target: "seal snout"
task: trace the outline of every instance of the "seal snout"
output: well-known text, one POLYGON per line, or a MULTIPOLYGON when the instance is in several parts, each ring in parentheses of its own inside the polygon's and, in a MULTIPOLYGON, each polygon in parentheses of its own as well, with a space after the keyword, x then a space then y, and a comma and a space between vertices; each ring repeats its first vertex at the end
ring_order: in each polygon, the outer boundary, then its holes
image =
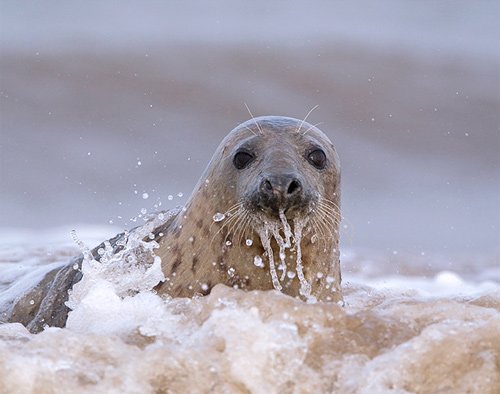
POLYGON ((272 211, 273 214, 278 215, 280 210, 287 211, 301 206, 304 200, 304 195, 303 184, 299 178, 299 177, 294 174, 270 174, 262 177, 255 198, 255 202, 258 207, 266 211, 272 211))

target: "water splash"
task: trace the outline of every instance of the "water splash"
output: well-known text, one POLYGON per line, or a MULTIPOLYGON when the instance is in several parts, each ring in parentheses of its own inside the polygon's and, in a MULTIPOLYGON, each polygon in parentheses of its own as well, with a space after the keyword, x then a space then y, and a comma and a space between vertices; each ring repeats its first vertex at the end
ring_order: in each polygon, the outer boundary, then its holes
POLYGON ((300 282, 300 288, 299 293, 304 296, 308 299, 311 297, 311 284, 306 280, 303 272, 302 259, 301 248, 300 241, 302 237, 302 231, 304 224, 302 221, 296 220, 294 222, 294 228, 295 232, 294 237, 297 250, 296 266, 297 276, 300 282))
POLYGON ((300 285, 299 294, 303 296, 309 301, 315 301, 311 295, 311 285, 307 280, 303 272, 301 247, 302 231, 307 222, 303 220, 294 219, 294 229, 293 233, 283 210, 279 210, 280 222, 274 223, 266 222, 258 232, 263 246, 269 261, 269 269, 274 289, 281 291, 283 287, 281 283, 286 278, 292 279, 297 275, 300 285), (296 274, 287 275, 286 250, 292 250, 293 244, 296 254, 296 274), (276 242, 279 249, 278 255, 280 260, 280 264, 278 268, 282 270, 282 274, 278 278, 274 258, 274 252, 271 245, 272 237, 276 242))
POLYGON ((130 297, 142 292, 151 292, 154 286, 165 279, 161 267, 161 258, 155 254, 155 250, 160 246, 151 236, 155 228, 159 226, 172 216, 168 213, 163 215, 163 220, 159 220, 159 214, 151 215, 145 224, 130 231, 126 231, 111 241, 105 241, 94 254, 81 242, 73 231, 72 236, 84 255, 81 266, 82 280, 73 286, 66 304, 72 311, 70 317, 81 305, 85 305, 85 300, 95 296, 96 291, 100 291, 104 288, 112 289, 113 293, 120 297, 130 297))
POLYGON ((271 246, 271 238, 269 235, 269 231, 270 229, 268 225, 266 225, 259 231, 259 235, 261 239, 262 244, 267 254, 269 262, 269 268, 273 285, 276 290, 281 291, 282 287, 277 274, 274 259, 274 254, 273 250, 271 246))
POLYGON ((70 235, 73 240, 77 246, 78 248, 84 256, 84 258, 90 258, 92 255, 88 246, 80 240, 76 233, 76 230, 72 229, 74 230, 71 230, 70 235))
POLYGON ((213 219, 214 222, 219 222, 225 219, 225 214, 221 213, 217 212, 219 213, 214 214, 213 219))

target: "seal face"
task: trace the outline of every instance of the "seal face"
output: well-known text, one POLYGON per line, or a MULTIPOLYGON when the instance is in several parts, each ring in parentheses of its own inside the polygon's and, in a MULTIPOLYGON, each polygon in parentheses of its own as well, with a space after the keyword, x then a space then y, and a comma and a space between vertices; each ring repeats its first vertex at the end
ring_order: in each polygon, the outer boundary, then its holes
POLYGON ((236 127, 221 143, 183 210, 157 240, 161 246, 156 253, 162 258, 162 266, 166 279, 156 290, 174 296, 191 296, 195 294, 207 294, 215 284, 220 283, 249 290, 278 289, 289 295, 326 300, 340 300, 339 230, 340 214, 340 168, 338 156, 328 137, 315 127, 298 119, 271 116, 255 118, 236 127))

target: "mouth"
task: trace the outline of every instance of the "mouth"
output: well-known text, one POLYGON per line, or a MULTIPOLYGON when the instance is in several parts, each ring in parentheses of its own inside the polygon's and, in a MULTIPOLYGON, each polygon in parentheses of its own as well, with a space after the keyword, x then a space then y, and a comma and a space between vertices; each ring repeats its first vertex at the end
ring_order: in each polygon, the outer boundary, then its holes
POLYGON ((305 218, 310 210, 311 212, 310 204, 303 203, 290 206, 284 206, 272 205, 272 206, 260 204, 256 205, 253 210, 259 214, 263 221, 281 222, 283 216, 289 221, 299 220, 305 218))

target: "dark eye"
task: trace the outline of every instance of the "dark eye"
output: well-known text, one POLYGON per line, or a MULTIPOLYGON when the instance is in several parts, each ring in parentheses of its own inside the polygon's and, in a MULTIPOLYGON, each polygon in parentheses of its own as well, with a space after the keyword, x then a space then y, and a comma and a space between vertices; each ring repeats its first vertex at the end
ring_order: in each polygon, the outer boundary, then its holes
POLYGON ((253 155, 249 153, 244 151, 241 151, 236 153, 233 159, 233 163, 236 168, 238 169, 242 169, 246 167, 253 161, 254 157, 253 155))
POLYGON ((326 156, 323 150, 319 149, 317 149, 311 152, 310 152, 307 158, 307 159, 312 165, 318 169, 322 169, 325 168, 326 164, 326 156))

